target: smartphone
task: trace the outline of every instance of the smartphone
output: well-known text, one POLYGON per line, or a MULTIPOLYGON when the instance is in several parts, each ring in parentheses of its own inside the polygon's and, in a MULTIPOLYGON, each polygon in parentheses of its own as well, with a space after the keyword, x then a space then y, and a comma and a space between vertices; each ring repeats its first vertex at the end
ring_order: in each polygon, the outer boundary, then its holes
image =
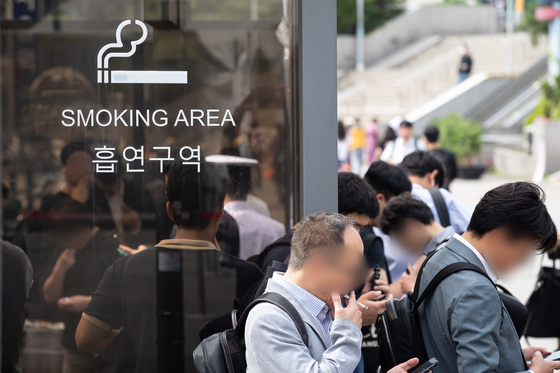
POLYGON ((439 362, 436 358, 432 358, 411 373, 426 373, 433 369, 433 368, 439 364, 439 362))
POLYGON ((552 361, 556 361, 560 360, 560 350, 555 352, 554 352, 547 357, 546 356, 545 360, 552 361))
POLYGON ((376 281, 380 279, 381 272, 381 268, 379 265, 375 265, 373 269, 373 273, 371 282, 372 284, 372 291, 376 284, 377 286, 376 281))
MULTIPOLYGON (((381 272, 381 268, 379 265, 375 265, 373 269, 372 284, 372 291, 376 285, 377 287, 376 281, 380 279, 381 272)), ((388 297, 389 296, 385 295, 375 301, 383 301, 387 299, 388 297)))

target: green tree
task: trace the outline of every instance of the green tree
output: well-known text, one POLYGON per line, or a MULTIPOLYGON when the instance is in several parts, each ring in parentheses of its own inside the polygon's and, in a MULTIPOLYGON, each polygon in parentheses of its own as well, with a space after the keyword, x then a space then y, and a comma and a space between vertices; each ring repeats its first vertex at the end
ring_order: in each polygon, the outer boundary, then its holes
POLYGON ((555 77, 546 77, 541 80, 541 90, 542 94, 538 105, 526 119, 525 123, 530 124, 538 117, 542 117, 550 119, 556 119, 560 118, 560 75, 555 77))
POLYGON ((480 152, 482 145, 482 137, 483 130, 481 124, 471 119, 465 119, 457 113, 451 113, 443 118, 434 118, 430 124, 436 126, 440 130, 439 144, 442 148, 450 150, 455 156, 459 164, 471 166, 473 162, 473 157, 480 152))
POLYGON ((548 22, 542 21, 537 21, 535 17, 535 12, 537 5, 534 1, 526 3, 526 8, 523 14, 523 18, 517 28, 521 31, 526 31, 529 35, 531 39, 533 46, 536 46, 538 43, 538 39, 540 35, 548 33, 548 22))
MULTIPOLYGON (((366 33, 371 31, 383 25, 388 20, 403 12, 405 8, 405 0, 364 0, 364 25, 366 33)), ((356 0, 337 0, 337 30, 339 34, 350 33, 354 33, 357 18, 356 9, 356 0)))

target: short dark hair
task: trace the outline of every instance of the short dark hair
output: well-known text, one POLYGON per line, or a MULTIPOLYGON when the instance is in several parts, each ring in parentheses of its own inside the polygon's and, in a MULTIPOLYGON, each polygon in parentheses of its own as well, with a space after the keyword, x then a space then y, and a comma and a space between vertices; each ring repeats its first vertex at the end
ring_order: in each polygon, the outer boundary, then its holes
POLYGON ((435 178, 435 182, 440 188, 444 185, 446 174, 446 169, 445 164, 441 157, 435 154, 435 152, 429 152, 417 150, 405 157, 400 165, 402 167, 412 175, 423 177, 428 173, 438 169, 438 173, 435 178))
MULTIPOLYGON (((250 166, 239 166, 227 165, 227 168, 229 176, 229 181, 227 189, 227 194, 235 199, 245 199, 249 193, 252 183, 252 174, 250 166)), ((237 148, 230 147, 221 149, 220 154, 224 155, 240 157, 240 153, 237 148)))
POLYGON ((476 206, 467 230, 477 238, 481 238, 487 233, 501 227, 507 227, 514 236, 529 236, 540 241, 537 248, 540 252, 546 252, 554 248, 557 242, 557 233, 555 225, 545 206, 545 193, 539 186, 531 182, 515 182, 501 185, 487 192, 476 206))
POLYGON ((317 212, 309 215, 303 218, 299 223, 293 235, 289 263, 289 267, 295 270, 301 269, 313 251, 320 247, 329 248, 344 245, 344 233, 350 227, 356 228, 355 221, 341 214, 326 212, 317 212))
POLYGON ((413 128, 413 124, 412 123, 405 120, 404 120, 400 123, 400 127, 402 127, 413 128))
POLYGON ((75 142, 68 143, 61 149, 60 160, 62 165, 66 165, 67 162, 71 155, 77 152, 84 152, 92 156, 88 141, 77 141, 75 142))
POLYGON ((380 222, 380 227, 383 232, 388 235, 393 231, 399 230, 406 219, 416 220, 427 226, 433 222, 434 222, 434 217, 430 208, 422 201, 412 197, 409 193, 404 193, 391 201, 384 209, 380 222))
POLYGON ((375 191, 367 182, 354 173, 348 172, 342 172, 338 174, 338 213, 343 214, 349 214, 356 213, 360 215, 365 214, 374 219, 379 213, 379 205, 375 191))
POLYGON ((429 126, 425 129, 424 134, 424 135, 428 141, 428 142, 433 143, 437 143, 437 142, 439 138, 439 129, 435 126, 429 126))
POLYGON ((237 199, 245 199, 249 193, 252 183, 251 167, 245 166, 227 166, 228 174, 229 172, 230 181, 228 184, 227 192, 232 198, 237 199))
POLYGON ((184 228, 193 228, 204 229, 216 215, 224 201, 228 179, 226 170, 223 166, 213 163, 209 163, 200 161, 200 171, 194 165, 179 165, 172 170, 169 176, 167 187, 167 194, 171 207, 174 219, 178 226, 184 228))
POLYGON ((381 193, 385 198, 387 200, 402 193, 411 191, 412 187, 411 183, 405 173, 400 169, 383 161, 376 161, 370 165, 370 166, 364 177, 364 179, 368 184, 372 186, 376 193, 381 193))

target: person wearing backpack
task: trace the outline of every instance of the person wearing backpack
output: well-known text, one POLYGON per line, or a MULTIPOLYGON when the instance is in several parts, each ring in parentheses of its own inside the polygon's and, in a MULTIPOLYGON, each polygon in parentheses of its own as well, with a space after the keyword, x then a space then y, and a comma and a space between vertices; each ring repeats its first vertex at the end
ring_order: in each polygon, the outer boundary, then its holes
POLYGON ((453 272, 443 279, 418 308, 419 322, 427 356, 437 358, 440 364, 434 369, 434 373, 456 373, 489 372, 506 373, 519 372, 550 373, 555 369, 560 369, 560 361, 544 361, 542 356, 551 353, 545 349, 537 347, 522 348, 516 331, 509 314, 504 307, 494 284, 498 279, 522 263, 537 251, 544 253, 555 248, 557 241, 556 228, 544 204, 545 196, 541 188, 531 182, 516 182, 502 185, 487 192, 476 207, 466 232, 461 236, 455 234, 443 247, 427 260, 420 273, 418 296, 422 294, 440 271, 456 263, 468 264, 475 269, 453 272))
POLYGON ((400 166, 407 172, 412 185, 412 196, 421 200, 429 206, 432 211, 436 222, 445 227, 452 225, 456 232, 463 234, 466 229, 471 218, 471 214, 450 192, 443 188, 446 176, 445 164, 439 155, 433 152, 415 151, 404 158, 400 166))
MULTIPOLYGON (((303 219, 294 233, 288 269, 285 274, 276 272, 269 281, 265 293, 276 293, 282 296, 296 309, 304 323, 306 338, 287 312, 276 305, 265 302, 255 305, 248 314, 245 331, 247 373, 268 372, 280 373, 307 372, 325 372, 352 373, 360 361, 362 334, 360 328, 362 324, 362 314, 356 301, 355 294, 352 290, 346 308, 341 305, 341 294, 346 294, 357 285, 363 272, 363 245, 353 220, 340 214, 320 212, 308 216, 303 219)), ((418 363, 418 359, 411 359, 393 369, 389 373, 404 373, 418 363)))

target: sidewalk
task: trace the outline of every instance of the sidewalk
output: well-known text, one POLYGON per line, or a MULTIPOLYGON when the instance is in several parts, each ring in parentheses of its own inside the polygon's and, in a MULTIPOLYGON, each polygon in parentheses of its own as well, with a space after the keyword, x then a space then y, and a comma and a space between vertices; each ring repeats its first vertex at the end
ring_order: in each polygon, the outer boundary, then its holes
MULTIPOLYGON (((451 186, 451 191, 466 207, 472 211, 485 192, 499 185, 516 180, 506 178, 494 175, 485 175, 481 180, 466 180, 458 179, 453 182, 451 186)), ((523 303, 527 301, 533 290, 539 272, 541 260, 541 256, 536 256, 530 261, 506 277, 499 280, 499 283, 504 286, 523 303)), ((540 184, 546 194, 546 203, 551 215, 558 227, 560 227, 560 185, 544 182, 540 184)), ((546 347, 553 351, 558 350, 558 343, 557 339, 539 339, 531 338, 531 344, 546 347)), ((550 265, 553 263, 545 257, 545 265, 550 265)), ((521 344, 526 345, 525 339, 523 339, 521 344)))

